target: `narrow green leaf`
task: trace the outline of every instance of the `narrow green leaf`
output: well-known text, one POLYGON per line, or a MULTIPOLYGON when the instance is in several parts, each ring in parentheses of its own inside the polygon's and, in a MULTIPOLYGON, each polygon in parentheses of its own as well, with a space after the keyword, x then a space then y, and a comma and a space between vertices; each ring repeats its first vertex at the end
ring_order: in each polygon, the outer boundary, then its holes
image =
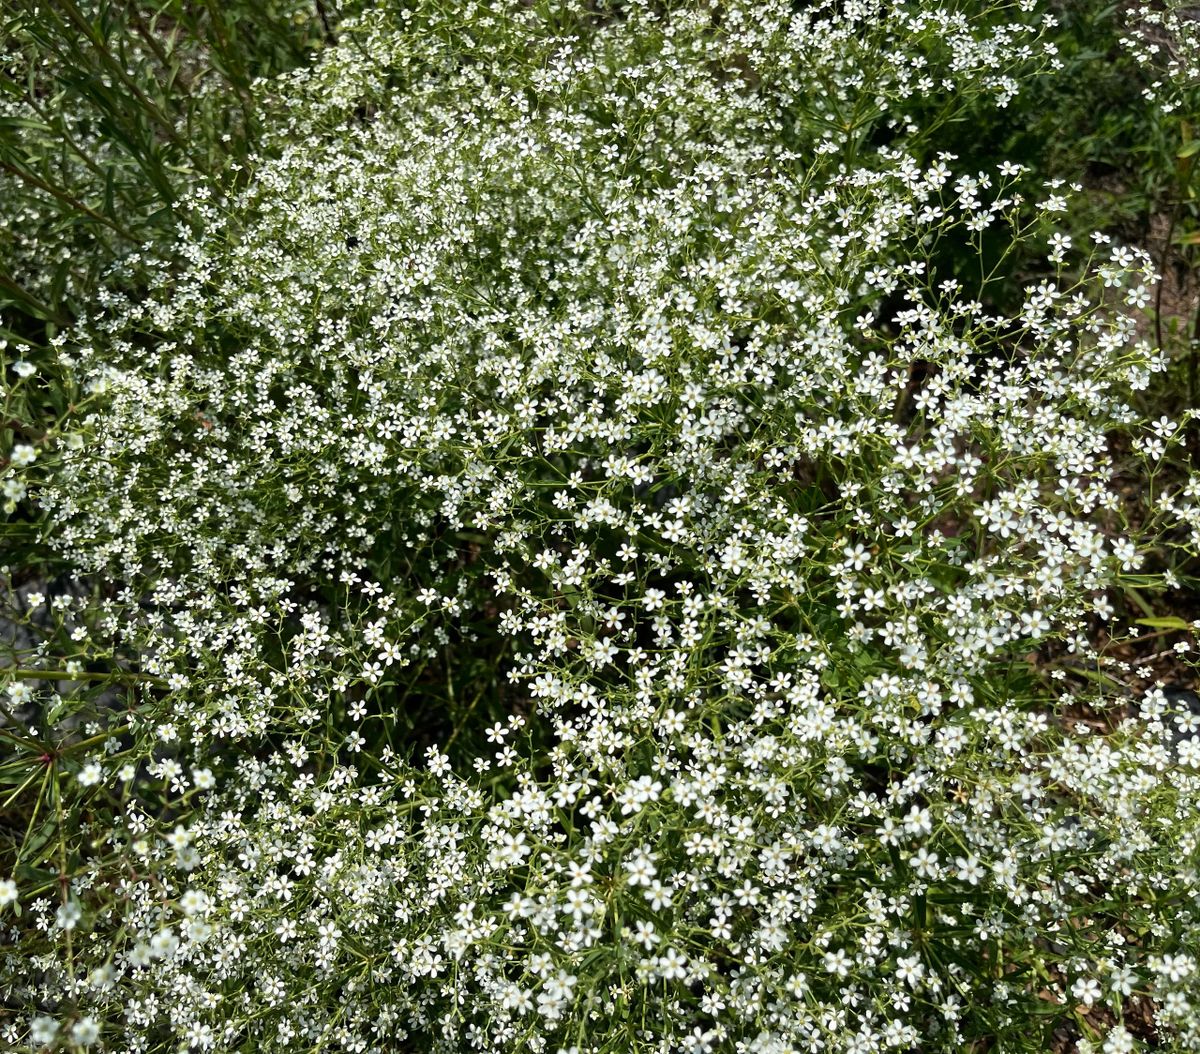
POLYGON ((1161 617, 1145 618, 1137 620, 1138 625, 1156 629, 1188 631, 1192 628, 1191 623, 1177 616, 1163 616, 1161 617))

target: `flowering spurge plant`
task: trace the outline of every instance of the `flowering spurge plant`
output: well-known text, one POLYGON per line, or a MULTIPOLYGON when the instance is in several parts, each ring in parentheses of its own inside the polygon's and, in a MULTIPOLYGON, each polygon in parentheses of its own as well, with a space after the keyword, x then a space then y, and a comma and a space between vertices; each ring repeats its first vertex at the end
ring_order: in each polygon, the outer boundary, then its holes
POLYGON ((1142 90, 1145 96, 1156 101, 1163 113, 1179 112, 1184 119, 1190 117, 1196 104, 1196 94, 1200 84, 1200 24, 1194 10, 1178 0, 1166 0, 1166 3, 1132 5, 1128 13, 1130 32, 1125 42, 1131 53, 1146 69, 1157 76, 1142 90))
POLYGON ((33 772, 50 774, 61 852, 0 887, 13 936, 31 946, 5 1039, 18 1049, 689 1052, 1045 1050, 1056 1027, 1071 1024, 1081 1050, 1200 1049, 1197 719, 1163 690, 1129 699, 1095 643, 1119 589, 1196 546, 1195 483, 1160 480, 1157 466, 1183 422, 1142 419, 1132 399, 1166 364, 1135 323, 1157 278, 1146 256, 1100 237, 1084 260, 1052 223, 1070 196, 1006 166, 970 172, 936 152, 936 123, 1012 95, 1022 78, 1054 64, 1050 28, 1032 7, 816 5, 617 7, 419 6, 365 17, 314 70, 279 81, 278 136, 220 210, 199 194, 177 250, 191 264, 139 298, 109 298, 59 346, 81 389, 76 411, 6 474, 96 599, 60 606, 63 629, 88 658, 108 661, 128 697, 94 701, 85 733, 38 724, 53 698, 32 676, 8 687, 33 772), (982 273, 954 273, 946 261, 1038 238, 1047 262, 1012 315, 984 303, 982 273), (1115 485, 1133 467, 1159 488, 1144 502, 1115 485), (945 92, 945 111, 923 126, 911 106, 945 92))

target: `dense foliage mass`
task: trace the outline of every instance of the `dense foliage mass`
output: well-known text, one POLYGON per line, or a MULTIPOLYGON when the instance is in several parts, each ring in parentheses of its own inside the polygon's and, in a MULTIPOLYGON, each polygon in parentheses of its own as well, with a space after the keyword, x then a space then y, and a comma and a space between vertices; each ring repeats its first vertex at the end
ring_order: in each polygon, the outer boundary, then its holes
MULTIPOLYGON (((298 30, 297 55, 200 97, 210 140, 163 113, 170 135, 216 159, 173 161, 170 209, 142 211, 136 245, 91 251, 104 273, 44 285, 43 256, 77 251, 26 202, 13 208, 12 304, 44 328, 11 331, 5 513, 28 570, 8 566, 14 618, 0 793, 23 809, 5 843, 0 1036, 13 1050, 679 1053, 1200 1050, 1200 711, 1149 662, 1146 636, 1186 669, 1193 625, 1185 614, 1200 526, 1191 404, 1159 398, 1185 347, 1162 304, 1163 266, 1143 243, 1073 222, 1090 191, 1036 157, 962 151, 963 127, 1039 126, 1019 100, 1095 63, 1043 3, 481 2, 385 3, 298 30)), ((1172 8, 1144 13, 1113 34, 1164 122, 1192 106, 1194 25, 1172 8)), ((83 199, 105 191, 71 163, 83 199)), ((1170 161, 1190 173, 1190 138, 1170 161)))

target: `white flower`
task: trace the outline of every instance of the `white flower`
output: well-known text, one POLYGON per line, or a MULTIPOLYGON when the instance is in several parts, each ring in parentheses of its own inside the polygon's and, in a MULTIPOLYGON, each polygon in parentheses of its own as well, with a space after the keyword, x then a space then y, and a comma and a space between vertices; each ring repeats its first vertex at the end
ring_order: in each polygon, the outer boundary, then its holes
POLYGON ((1093 978, 1079 978, 1073 984, 1071 990, 1072 997, 1090 1007, 1102 994, 1100 984, 1093 978))
POLYGON ((845 950, 839 948, 832 952, 825 953, 823 961, 826 971, 842 979, 848 976, 851 961, 845 950))
POLYGON ((939 855, 930 851, 926 848, 921 846, 911 858, 911 864, 919 877, 927 879, 936 879, 940 874, 940 868, 938 864, 939 855))
POLYGON ((1131 1054, 1135 1047, 1134 1037, 1122 1025, 1116 1025, 1109 1032, 1105 1039, 1102 1049, 1104 1054, 1131 1054))
POLYGON ((93 786, 101 782, 104 777, 104 772, 103 768, 99 762, 95 760, 91 760, 81 769, 77 776, 78 782, 83 786, 88 787, 93 786))
POLYGON ((649 886, 656 875, 656 869, 653 863, 657 855, 642 849, 622 864, 628 873, 628 883, 633 886, 649 886))
POLYGON ((34 688, 27 682, 17 681, 9 684, 6 689, 7 694, 13 706, 19 707, 29 702, 34 697, 34 688))
POLYGON ((649 952, 661 939, 652 922, 645 920, 639 920, 636 924, 633 939, 649 952))
POLYGON ((899 958, 897 967, 896 976, 903 981, 915 988, 924 974, 924 967, 916 956, 905 958, 899 958))
POLYGON ((691 1033, 683 1038, 681 1050, 686 1054, 709 1054, 713 1049, 713 1043, 717 1037, 717 1032, 711 1029, 703 1030, 698 1025, 693 1028, 691 1033))
POLYGON ((663 955, 657 958, 656 962, 659 973, 663 979, 668 981, 682 979, 687 976, 687 958, 676 949, 668 948, 663 955))
POLYGON ((78 902, 72 900, 60 906, 56 912, 56 925, 63 930, 73 930, 82 916, 82 910, 78 902))
POLYGON ((38 451, 32 445, 26 444, 16 444, 12 449, 9 460, 12 465, 16 468, 23 468, 28 466, 34 462, 38 456, 38 451))
POLYGON ((31 1019, 29 1029, 29 1038, 33 1044, 48 1046, 53 1044, 60 1030, 60 1023, 51 1017, 39 1015, 31 1019))
POLYGON ((93 1017, 83 1017, 71 1027, 71 1039, 74 1044, 85 1046, 90 1046, 96 1042, 100 1035, 100 1026, 93 1017))
POLYGON ((210 903, 208 895, 201 891, 188 888, 180 898, 180 908, 188 916, 202 914, 207 911, 210 903))
POLYGON ((967 857, 956 857, 955 864, 957 869, 956 876, 959 881, 967 882, 973 886, 978 885, 980 880, 984 877, 986 871, 978 857, 971 855, 967 857))
POLYGON ((91 987, 100 990, 108 990, 112 988, 118 976, 116 968, 110 963, 106 963, 90 971, 88 978, 88 982, 91 987))
POLYGON ((173 955, 180 945, 179 939, 172 928, 168 927, 157 932, 150 940, 149 945, 151 954, 154 958, 163 959, 168 958, 173 955))

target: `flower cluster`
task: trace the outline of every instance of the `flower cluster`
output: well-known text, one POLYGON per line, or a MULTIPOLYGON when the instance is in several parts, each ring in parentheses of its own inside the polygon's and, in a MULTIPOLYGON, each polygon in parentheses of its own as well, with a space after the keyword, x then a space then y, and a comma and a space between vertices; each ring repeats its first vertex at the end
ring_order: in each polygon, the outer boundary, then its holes
POLYGON ((1168 0, 1164 4, 1134 6, 1129 12, 1130 32, 1124 41, 1129 51, 1154 78, 1143 90, 1144 95, 1155 102, 1164 114, 1179 112, 1185 117, 1193 111, 1196 99, 1196 89, 1200 87, 1200 23, 1193 8, 1177 0, 1168 0))
MULTIPOLYGON (((1071 188, 1041 185, 1016 164, 969 172, 938 150, 928 97, 960 116, 1009 101, 1023 80, 1055 69, 1053 22, 1032 4, 734 3, 421 3, 365 15, 313 69, 277 79, 274 129, 248 178, 233 178, 221 207, 202 189, 173 251, 188 264, 137 296, 108 295, 57 347, 87 397, 38 457, 5 469, 75 573, 100 584, 76 640, 129 673, 131 702, 103 714, 63 793, 87 800, 74 874, 32 891, 0 883, 0 900, 47 939, 16 988, 30 1013, 0 1033, 28 1050, 67 1044, 119 1051, 504 1051, 673 1054, 1039 1049, 1055 1023, 1087 1016, 1106 1054, 1134 1049, 1143 1001, 1163 1042, 1200 1051, 1200 721, 1161 689, 1131 701, 1096 639, 1112 637, 1115 591, 1151 582, 1154 547, 1200 545, 1199 485, 1166 478, 1150 503, 1118 485, 1133 464, 1150 477, 1184 424, 1143 420, 1134 398, 1166 364, 1135 322, 1157 277, 1149 257, 1100 235, 1082 256, 1056 224, 1071 188), (1044 241, 1045 262, 1010 313, 988 304, 985 276, 951 266, 995 242, 1044 241)), ((18 679, 8 694, 36 707, 41 688, 18 679)))

